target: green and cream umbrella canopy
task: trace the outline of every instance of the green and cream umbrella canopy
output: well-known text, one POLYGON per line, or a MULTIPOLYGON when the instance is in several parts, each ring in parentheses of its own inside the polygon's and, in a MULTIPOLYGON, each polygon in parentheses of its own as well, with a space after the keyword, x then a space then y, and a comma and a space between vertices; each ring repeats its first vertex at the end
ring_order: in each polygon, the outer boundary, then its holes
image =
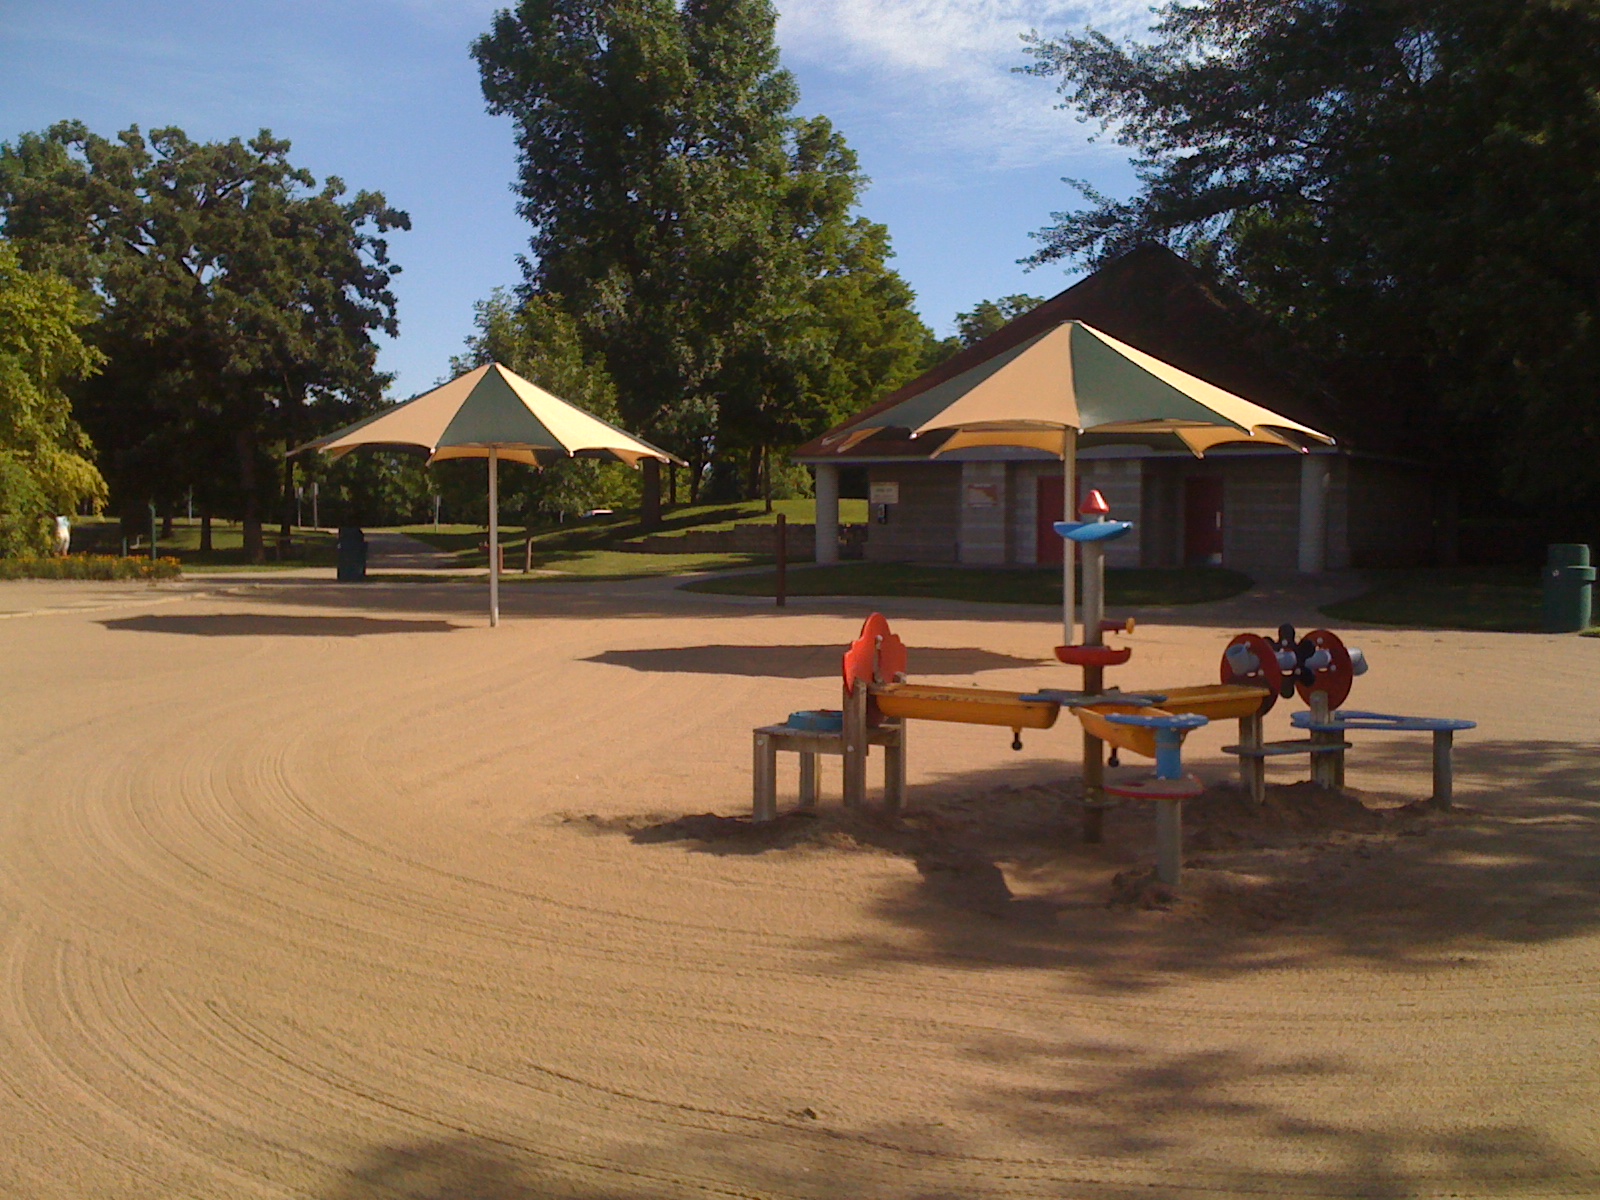
MULTIPOLYGON (((840 454, 875 434, 888 429, 907 429, 912 437, 953 430, 935 454, 979 446, 1027 447, 1061 455, 1064 466, 1064 520, 1072 520, 1075 495, 1074 467, 1080 432, 1098 440, 1181 445, 1199 457, 1215 445, 1232 444, 1284 446, 1303 451, 1310 442, 1333 444, 1333 438, 1185 372, 1081 322, 1069 320, 984 361, 962 373, 862 418, 822 439, 822 444, 840 454)), ((1069 542, 1064 552, 1064 632, 1070 644, 1074 625, 1073 553, 1069 542)))
MULTIPOLYGON (((634 467, 647 459, 682 464, 678 458, 555 396, 496 362, 476 369, 430 391, 297 448, 293 453, 316 450, 337 458, 361 448, 419 448, 427 452, 429 463, 465 458, 488 459, 490 546, 498 546, 497 470, 500 460, 540 467, 565 458, 591 458, 622 462, 634 467)), ((490 552, 490 621, 498 625, 499 554, 490 552)))

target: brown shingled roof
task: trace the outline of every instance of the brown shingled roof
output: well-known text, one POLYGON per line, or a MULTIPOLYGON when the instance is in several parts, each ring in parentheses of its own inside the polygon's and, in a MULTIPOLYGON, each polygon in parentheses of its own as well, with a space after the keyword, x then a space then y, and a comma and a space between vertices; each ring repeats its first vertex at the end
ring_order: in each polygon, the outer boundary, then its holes
MULTIPOLYGON (((881 400, 793 452, 793 457, 841 460, 899 455, 901 438, 886 431, 840 456, 822 445, 822 439, 864 422, 867 418, 958 375, 1069 319, 1082 322, 1229 391, 1345 440, 1335 402, 1322 386, 1295 380, 1280 364, 1284 346, 1267 321, 1238 296, 1215 285, 1199 270, 1164 246, 1149 244, 1137 247, 881 400)), ((922 438, 902 448, 906 456, 923 457, 935 447, 922 438)))

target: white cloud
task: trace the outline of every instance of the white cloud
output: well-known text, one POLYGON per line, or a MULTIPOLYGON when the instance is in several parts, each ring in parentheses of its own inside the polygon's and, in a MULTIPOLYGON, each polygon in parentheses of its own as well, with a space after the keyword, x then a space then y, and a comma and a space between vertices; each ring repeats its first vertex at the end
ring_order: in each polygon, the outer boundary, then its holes
POLYGON ((1149 0, 1081 0, 1077 3, 1042 0, 780 0, 779 40, 786 60, 801 69, 852 75, 859 79, 858 102, 881 118, 913 121, 919 140, 1002 167, 1028 166, 1059 158, 1065 140, 1084 146, 1091 131, 1055 107, 1059 100, 1050 80, 1016 74, 1013 69, 1028 62, 1021 37, 1033 29, 1047 36, 1090 25, 1116 37, 1144 32, 1151 20, 1149 0))

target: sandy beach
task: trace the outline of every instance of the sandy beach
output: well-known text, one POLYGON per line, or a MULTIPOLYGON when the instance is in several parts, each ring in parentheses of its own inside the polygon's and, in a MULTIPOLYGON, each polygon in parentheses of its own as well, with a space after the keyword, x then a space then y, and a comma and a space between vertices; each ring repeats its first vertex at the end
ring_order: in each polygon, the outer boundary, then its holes
MULTIPOLYGON (((1077 839, 1077 722, 1027 734, 1018 754, 1007 730, 921 723, 909 731, 910 806, 903 822, 840 813, 838 762, 826 764, 822 813, 748 829, 752 726, 838 702, 838 655, 874 604, 802 601, 788 607, 673 591, 670 582, 507 585, 500 629, 486 627, 482 584, 196 579, 173 585, 0 583, 0 1196, 54 1198, 610 1200, 625 1197, 1597 1197, 1600 1187, 1600 639, 1382 630, 1347 632, 1373 663, 1351 705, 1478 720, 1456 743, 1456 810, 1406 809, 1430 791, 1425 737, 1358 739, 1347 778, 1365 804, 1298 808, 1294 788, 1274 787, 1269 820, 1193 812, 1191 889, 1180 904, 1145 906, 1115 882, 1150 862, 1149 814, 1117 809, 1101 847, 1077 839)), ((1049 611, 922 601, 882 605, 908 646, 914 678, 999 687, 1075 686, 1049 611)), ((1288 593, 1142 616, 1123 687, 1210 682, 1233 632, 1325 623, 1288 593)), ((1185 762, 1226 799, 1232 722, 1193 734, 1185 762)), ((1306 776, 1299 761, 1271 768, 1275 786, 1306 776)), ((1268 736, 1288 737, 1287 703, 1278 705, 1268 736)), ((783 763, 781 801, 793 799, 793 761, 783 763)))

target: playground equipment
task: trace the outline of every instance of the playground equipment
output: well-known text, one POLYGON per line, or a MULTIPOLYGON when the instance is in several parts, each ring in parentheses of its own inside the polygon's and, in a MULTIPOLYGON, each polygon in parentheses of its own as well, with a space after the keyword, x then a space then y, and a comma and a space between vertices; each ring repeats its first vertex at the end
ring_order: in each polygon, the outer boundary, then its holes
POLYGON ((1119 781, 1106 787, 1107 793, 1120 798, 1156 801, 1157 878, 1174 888, 1180 883, 1182 854, 1181 811, 1183 800, 1199 795, 1203 789, 1199 779, 1184 774, 1181 759, 1182 738, 1187 732, 1208 723, 1208 718, 1199 714, 1171 714, 1155 712, 1109 713, 1105 719, 1111 726, 1148 732, 1154 736, 1155 776, 1137 780, 1119 781))
POLYGON ((1432 800, 1441 807, 1450 808, 1453 801, 1453 777, 1452 754, 1454 732, 1476 728, 1476 722, 1462 719, 1416 717, 1351 710, 1339 710, 1331 712, 1302 711, 1292 714, 1291 722, 1295 727, 1309 730, 1312 738, 1324 737, 1335 749, 1322 760, 1328 763, 1326 785, 1336 787, 1344 784, 1344 750, 1351 746, 1341 738, 1348 731, 1404 732, 1427 732, 1432 734, 1433 750, 1432 800))
POLYGON ((1354 747, 1344 738, 1348 732, 1427 732, 1433 735, 1433 801, 1449 808, 1453 791, 1452 749, 1454 732, 1477 727, 1474 721, 1452 718, 1418 717, 1339 709, 1352 690, 1353 680, 1367 672, 1368 665, 1361 649, 1347 648, 1333 632, 1319 629, 1297 639, 1292 625, 1281 625, 1275 640, 1247 632, 1235 636, 1224 651, 1220 671, 1224 683, 1256 683, 1269 691, 1258 713, 1240 719, 1240 743, 1222 749, 1239 757, 1241 778, 1257 802, 1264 799, 1266 760, 1275 756, 1308 754, 1313 782, 1333 789, 1344 785, 1345 752, 1354 747), (1262 739, 1262 719, 1279 698, 1287 699, 1297 694, 1309 708, 1291 715, 1291 726, 1308 732, 1307 738, 1267 742, 1262 739))
POLYGON ((843 801, 848 808, 865 806, 867 758, 873 745, 885 752, 885 807, 893 813, 904 800, 906 721, 916 719, 1011 728, 1013 749, 1021 749, 1021 729, 1047 729, 1054 725, 1061 706, 1058 700, 999 690, 968 687, 915 685, 906 682, 907 649, 881 614, 872 613, 842 658, 843 703, 841 711, 793 713, 787 722, 754 729, 753 813, 758 822, 776 815, 776 755, 782 750, 800 755, 800 806, 811 807, 817 802, 817 754, 840 754, 844 761, 843 801))
MULTIPOLYGON (((1083 556, 1083 644, 1056 647, 1057 658, 1083 669, 1083 700, 1071 706, 1083 729, 1084 841, 1092 843, 1102 841, 1107 789, 1105 782, 1105 745, 1112 746, 1111 765, 1116 766, 1119 749, 1157 758, 1160 729, 1169 729, 1179 741, 1191 729, 1215 719, 1242 717, 1259 709, 1265 695, 1259 685, 1224 680, 1222 684, 1153 689, 1134 695, 1113 695, 1104 688, 1104 668, 1126 664, 1133 652, 1129 647, 1115 648, 1104 645, 1103 634, 1121 629, 1133 633, 1133 620, 1120 624, 1105 618, 1104 545, 1130 532, 1132 523, 1108 520, 1109 506, 1099 490, 1090 490, 1081 509, 1093 520, 1055 523, 1056 532, 1079 545, 1083 556), (1171 717, 1205 717, 1199 722, 1166 723, 1171 717), (1119 720, 1134 715, 1148 720, 1119 720)), ((1125 789, 1111 794, 1128 799, 1125 789)))
POLYGON ((1360 650, 1350 651, 1332 631, 1317 629, 1297 639, 1293 625, 1280 625, 1275 640, 1253 633, 1238 633, 1223 651, 1219 675, 1224 684, 1250 684, 1267 692, 1257 712, 1240 716, 1239 742, 1222 750, 1239 758, 1241 781, 1258 804, 1265 798, 1265 765, 1268 758, 1305 754, 1311 758, 1313 781, 1333 787, 1336 759, 1349 745, 1321 729, 1308 738, 1266 742, 1263 735, 1263 719, 1280 698, 1288 699, 1296 694, 1323 718, 1348 697, 1354 678, 1368 670, 1365 656, 1360 650))

